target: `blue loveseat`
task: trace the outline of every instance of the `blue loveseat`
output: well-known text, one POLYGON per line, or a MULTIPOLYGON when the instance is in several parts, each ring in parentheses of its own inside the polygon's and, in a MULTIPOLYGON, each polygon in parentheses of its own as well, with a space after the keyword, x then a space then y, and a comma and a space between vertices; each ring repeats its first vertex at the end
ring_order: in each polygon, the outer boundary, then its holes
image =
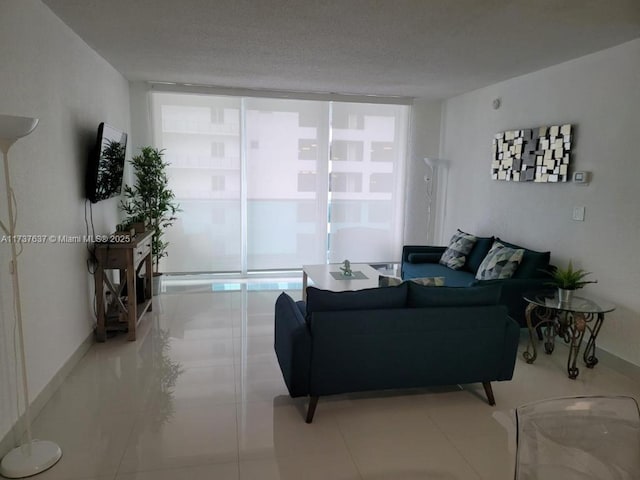
POLYGON ((307 303, 297 302, 283 292, 277 300, 275 307, 275 351, 288 391, 292 397, 310 396, 306 422, 312 422, 319 396, 362 391, 463 384, 481 382, 491 405, 495 404, 490 382, 512 379, 519 337, 519 327, 507 314, 506 307, 498 304, 501 289, 497 285, 465 288, 428 287, 405 281, 399 286, 340 292, 335 292, 307 287, 307 303))
POLYGON ((550 259, 550 252, 539 252, 506 242, 498 238, 490 237, 478 237, 462 268, 457 271, 438 263, 447 246, 420 246, 408 245, 403 247, 401 269, 401 275, 403 279, 430 277, 445 277, 445 286, 456 287, 467 287, 485 285, 501 285, 500 303, 506 305, 510 316, 519 323, 521 327, 526 327, 525 311, 527 304, 523 297, 524 292, 542 289, 549 280, 549 276, 544 272, 554 269, 549 263, 550 259), (521 262, 511 278, 496 280, 476 280, 475 276, 482 262, 493 244, 495 239, 507 247, 519 249, 524 249, 524 254, 521 262))

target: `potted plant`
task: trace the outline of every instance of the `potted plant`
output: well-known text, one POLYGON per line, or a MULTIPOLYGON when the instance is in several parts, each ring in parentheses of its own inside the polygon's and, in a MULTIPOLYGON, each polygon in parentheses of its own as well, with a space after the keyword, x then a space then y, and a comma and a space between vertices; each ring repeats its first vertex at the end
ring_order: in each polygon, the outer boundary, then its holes
POLYGON ((547 272, 551 275, 551 280, 550 284, 558 288, 559 299, 561 303, 570 303, 575 290, 581 288, 590 283, 597 283, 597 280, 593 281, 584 279, 592 273, 581 269, 574 269, 571 261, 569 261, 567 269, 557 268, 551 272, 547 272))
MULTIPOLYGON (((143 220, 147 231, 152 231, 152 251, 154 283, 158 284, 160 259, 166 256, 168 243, 162 238, 166 229, 172 225, 176 218, 175 214, 180 210, 172 191, 168 186, 168 179, 166 173, 167 162, 163 160, 163 150, 148 146, 141 149, 141 154, 132 158, 131 163, 136 179, 133 186, 125 185, 124 190, 125 199, 121 201, 120 208, 127 215, 126 222, 131 224, 143 220)), ((159 290, 154 285, 154 295, 159 290)))

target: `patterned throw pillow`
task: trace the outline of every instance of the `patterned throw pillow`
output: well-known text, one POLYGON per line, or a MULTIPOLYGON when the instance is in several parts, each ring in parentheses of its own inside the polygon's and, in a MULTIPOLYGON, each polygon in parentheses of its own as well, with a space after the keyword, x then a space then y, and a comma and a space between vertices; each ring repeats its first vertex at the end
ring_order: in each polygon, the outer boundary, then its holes
POLYGON ((423 278, 413 278, 409 280, 412 282, 420 285, 427 286, 433 286, 435 287, 444 286, 445 281, 445 277, 425 277, 423 278))
POLYGON ((475 278, 479 280, 487 280, 511 278, 522 260, 524 253, 524 249, 515 249, 507 247, 499 242, 495 241, 492 247, 478 269, 477 273, 475 278))
POLYGON ((466 260, 466 256, 470 253, 476 241, 476 236, 463 232, 458 229, 457 233, 453 235, 447 248, 438 262, 454 270, 458 270, 464 266, 466 260))
POLYGON ((381 287, 387 287, 400 285, 403 281, 402 279, 398 277, 379 275, 379 279, 378 286, 381 287))
MULTIPOLYGON (((445 277, 426 277, 424 278, 413 278, 408 281, 414 282, 414 283, 426 286, 444 286, 445 277)), ((379 275, 379 287, 397 286, 403 282, 402 278, 396 277, 387 276, 379 275)))

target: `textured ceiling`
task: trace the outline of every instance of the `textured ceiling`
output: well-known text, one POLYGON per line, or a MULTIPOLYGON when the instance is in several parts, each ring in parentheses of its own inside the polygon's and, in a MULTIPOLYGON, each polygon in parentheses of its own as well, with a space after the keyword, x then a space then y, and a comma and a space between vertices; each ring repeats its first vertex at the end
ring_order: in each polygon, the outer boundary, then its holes
POLYGON ((439 98, 445 98, 530 72, 640 37, 640 0, 211 0, 42 0, 53 12, 128 79, 212 85, 227 87, 439 98))

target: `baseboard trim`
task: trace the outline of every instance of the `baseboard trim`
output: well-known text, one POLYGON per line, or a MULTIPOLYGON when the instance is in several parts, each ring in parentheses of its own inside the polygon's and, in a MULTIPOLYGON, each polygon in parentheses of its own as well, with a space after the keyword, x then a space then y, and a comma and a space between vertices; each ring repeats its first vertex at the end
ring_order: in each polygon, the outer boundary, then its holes
MULTIPOLYGON (((63 382, 68 375, 80 361, 94 343, 94 334, 92 331, 83 342, 78 347, 64 364, 31 403, 31 418, 35 419, 63 382)), ((17 445, 24 433, 22 429, 24 413, 14 424, 11 428, 0 441, 0 458, 2 457, 17 445)))
POLYGON ((640 366, 634 364, 600 348, 596 347, 596 356, 601 364, 602 363, 635 381, 640 382, 640 366))

